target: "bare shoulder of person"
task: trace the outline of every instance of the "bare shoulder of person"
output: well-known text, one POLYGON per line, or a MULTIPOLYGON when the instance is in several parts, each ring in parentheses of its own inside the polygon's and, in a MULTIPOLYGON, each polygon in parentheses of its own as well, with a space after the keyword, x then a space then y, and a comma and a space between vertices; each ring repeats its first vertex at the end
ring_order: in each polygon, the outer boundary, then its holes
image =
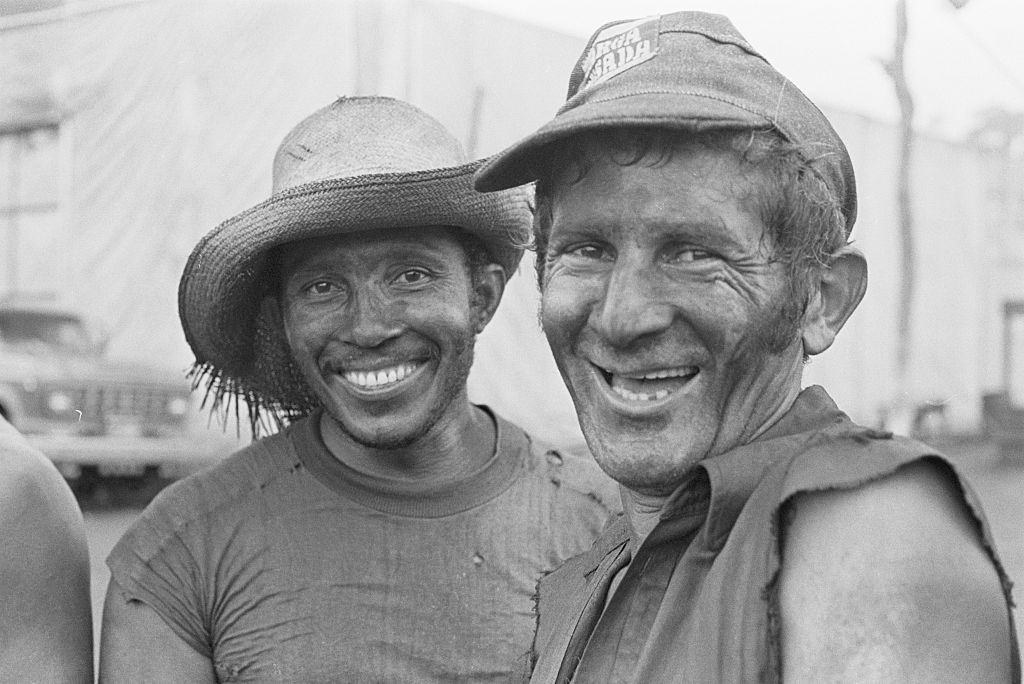
POLYGON ((786 682, 851 681, 952 682, 1009 682, 1011 668, 1009 618, 997 571, 982 544, 979 528, 949 468, 934 460, 907 465, 891 475, 850 490, 831 490, 798 495, 791 503, 784 532, 782 570, 780 579, 781 647, 784 678, 786 682))
POLYGON ((92 682, 92 628, 88 553, 82 516, 70 490, 54 466, 5 423, 0 428, 0 529, 4 542, 0 555, 0 666, 0 681, 92 682))

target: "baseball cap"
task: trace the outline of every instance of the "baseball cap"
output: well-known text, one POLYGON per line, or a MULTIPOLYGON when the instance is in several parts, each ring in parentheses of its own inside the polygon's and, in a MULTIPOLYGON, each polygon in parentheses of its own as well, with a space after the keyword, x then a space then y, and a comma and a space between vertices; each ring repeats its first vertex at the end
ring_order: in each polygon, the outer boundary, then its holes
POLYGON ((694 10, 608 23, 593 33, 571 73, 567 99, 551 121, 486 162, 475 174, 475 189, 486 192, 510 188, 536 180, 542 174, 550 145, 583 132, 614 128, 651 127, 685 131, 772 130, 799 147, 813 170, 822 177, 839 198, 849 235, 856 217, 857 205, 854 171, 848 151, 827 118, 795 85, 773 67, 724 16, 694 10))

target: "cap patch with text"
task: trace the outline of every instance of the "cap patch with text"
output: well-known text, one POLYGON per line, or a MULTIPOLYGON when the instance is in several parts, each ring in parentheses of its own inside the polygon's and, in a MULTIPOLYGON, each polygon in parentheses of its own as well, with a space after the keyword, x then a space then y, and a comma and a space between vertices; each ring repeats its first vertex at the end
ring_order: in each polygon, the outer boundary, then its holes
POLYGON ((659 21, 661 17, 655 16, 609 26, 595 35, 581 65, 583 77, 578 91, 597 84, 640 64, 654 57, 658 49, 659 21))

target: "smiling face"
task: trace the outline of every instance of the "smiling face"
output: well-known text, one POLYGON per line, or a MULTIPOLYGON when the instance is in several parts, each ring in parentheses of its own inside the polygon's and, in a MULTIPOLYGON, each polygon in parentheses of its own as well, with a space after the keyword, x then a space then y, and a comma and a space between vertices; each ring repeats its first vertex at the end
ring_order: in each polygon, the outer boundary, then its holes
POLYGON ((285 332, 291 352, 306 381, 341 429, 359 444, 373 448, 394 449, 411 445, 430 431, 453 424, 467 407, 466 380, 472 363, 474 338, 490 318, 501 295, 500 284, 495 292, 492 281, 500 267, 486 266, 481 283, 474 287, 463 248, 452 229, 438 227, 363 232, 284 245, 281 256, 281 303, 285 332))
POLYGON ((551 185, 551 216, 542 283, 542 324, 558 365, 573 398, 587 442, 604 471, 632 490, 654 494, 669 494, 696 462, 749 441, 783 414, 799 391, 802 351, 799 326, 783 315, 789 291, 785 265, 771 259, 773 244, 760 217, 753 190, 759 176, 732 151, 681 145, 669 156, 649 153, 634 163, 625 163, 593 145, 586 149, 583 176, 569 167, 551 185))

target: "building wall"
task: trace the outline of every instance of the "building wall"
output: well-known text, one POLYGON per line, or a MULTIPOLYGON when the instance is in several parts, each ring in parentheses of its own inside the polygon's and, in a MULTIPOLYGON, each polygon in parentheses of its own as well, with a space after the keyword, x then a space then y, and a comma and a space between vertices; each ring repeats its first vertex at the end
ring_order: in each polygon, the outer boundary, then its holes
MULTIPOLYGON (((185 368, 191 360, 176 317, 176 283, 192 245, 217 223, 269 196, 272 154, 283 135, 304 116, 338 96, 375 92, 407 99, 436 116, 479 156, 496 152, 547 120, 563 101, 568 72, 584 41, 472 9, 435 0, 248 1, 190 2, 152 0, 69 16, 65 21, 0 30, 0 127, 37 116, 60 119, 65 161, 61 227, 46 248, 52 268, 36 277, 58 288, 66 299, 106 321, 113 333, 112 353, 185 368)), ((920 279, 915 300, 912 371, 908 382, 897 387, 894 360, 896 320, 895 133, 891 126, 850 113, 828 112, 850 149, 859 178, 860 214, 853 237, 870 262, 870 283, 865 300, 831 350, 807 366, 807 382, 822 382, 856 419, 876 424, 895 403, 946 402, 949 428, 964 431, 977 427, 981 392, 1001 384, 1001 309, 1004 298, 1024 298, 1024 233, 1020 211, 1024 166, 998 155, 939 140, 919 139, 913 181, 920 279)), ((496 318, 481 337, 470 385, 472 395, 552 441, 579 441, 579 429, 536 322, 537 295, 531 253, 526 256, 496 318)))
POLYGON ((896 194, 896 132, 893 126, 840 112, 828 113, 849 148, 857 172, 860 212, 852 237, 855 245, 868 257, 869 283, 865 299, 831 349, 807 367, 806 381, 825 384, 844 408, 860 421, 882 423, 902 405, 944 404, 947 429, 958 432, 975 430, 980 424, 981 394, 1002 386, 1002 301, 1024 298, 1024 220, 1019 189, 1024 183, 1024 162, 963 144, 920 136, 915 141, 911 185, 917 272, 913 303, 911 368, 905 382, 898 381, 895 357, 899 276, 896 194))

